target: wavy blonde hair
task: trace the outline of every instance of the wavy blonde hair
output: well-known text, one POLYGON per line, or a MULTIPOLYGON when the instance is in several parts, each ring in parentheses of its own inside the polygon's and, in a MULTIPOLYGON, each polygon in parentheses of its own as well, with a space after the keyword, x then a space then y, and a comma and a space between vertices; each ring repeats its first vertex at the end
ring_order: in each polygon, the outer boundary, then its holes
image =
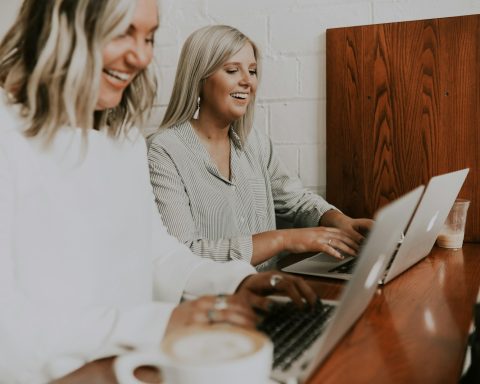
MULTIPOLYGON (((260 59, 259 50, 255 43, 240 31, 230 26, 222 25, 213 25, 204 27, 192 33, 187 39, 182 47, 171 97, 160 128, 170 127, 176 124, 180 124, 191 119, 197 106, 197 99, 201 94, 205 80, 215 72, 232 56, 244 47, 246 43, 250 43, 253 48, 255 58, 257 62, 257 77, 260 73, 260 59)), ((246 113, 239 119, 233 122, 232 127, 244 144, 253 124, 255 98, 247 107, 246 113)))
POLYGON ((115 37, 127 30, 135 9, 136 2, 129 0, 24 0, 16 20, 0 43, 0 85, 10 94, 10 102, 21 105, 22 112, 27 121, 25 134, 30 137, 43 134, 47 143, 51 142, 56 132, 64 125, 83 128, 84 138, 89 129, 107 126, 109 134, 116 136, 123 130, 134 124, 142 124, 153 102, 156 89, 155 77, 147 70, 141 71, 125 90, 121 101, 117 107, 109 110, 95 111, 98 98, 101 74, 103 65, 102 48, 115 37))

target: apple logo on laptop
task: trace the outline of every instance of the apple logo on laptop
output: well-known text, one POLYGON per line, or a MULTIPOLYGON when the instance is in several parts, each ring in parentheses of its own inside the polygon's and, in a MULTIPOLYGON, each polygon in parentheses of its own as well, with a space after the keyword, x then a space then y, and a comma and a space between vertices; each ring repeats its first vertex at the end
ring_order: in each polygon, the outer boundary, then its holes
POLYGON ((427 227, 427 232, 430 232, 432 229, 436 221, 439 214, 439 211, 437 210, 433 217, 430 220, 427 227))

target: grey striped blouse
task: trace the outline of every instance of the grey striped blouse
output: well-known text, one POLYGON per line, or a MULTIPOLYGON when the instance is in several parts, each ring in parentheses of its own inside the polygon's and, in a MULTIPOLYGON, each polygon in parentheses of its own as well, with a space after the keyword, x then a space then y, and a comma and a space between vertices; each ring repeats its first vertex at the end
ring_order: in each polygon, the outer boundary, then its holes
POLYGON ((275 216, 279 217, 298 227, 316 226, 325 211, 334 208, 321 197, 303 188, 299 179, 290 175, 275 153, 271 142, 268 137, 253 129, 243 147, 238 137, 233 130, 230 131, 231 147, 231 181, 222 176, 190 124, 187 122, 158 132, 150 138, 148 154, 151 180, 157 204, 164 223, 170 233, 188 246, 195 254, 222 262, 235 259, 241 259, 250 262, 252 255, 252 234, 276 229, 275 216))

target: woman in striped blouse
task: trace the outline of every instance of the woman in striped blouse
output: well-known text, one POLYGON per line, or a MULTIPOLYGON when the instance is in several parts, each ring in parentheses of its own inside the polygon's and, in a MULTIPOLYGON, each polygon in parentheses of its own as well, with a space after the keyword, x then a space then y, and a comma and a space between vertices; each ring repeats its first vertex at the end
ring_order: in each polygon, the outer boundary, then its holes
POLYGON ((252 128, 255 97, 258 82, 259 54, 257 46, 237 29, 227 26, 208 26, 195 31, 185 42, 180 57, 171 99, 160 129, 149 138, 149 160, 151 179, 159 210, 170 233, 187 245, 198 255, 220 261, 239 259, 257 265, 284 251, 293 253, 322 251, 341 259, 342 253, 355 254, 366 232, 372 224, 371 219, 353 219, 343 214, 319 196, 303 188, 298 178, 289 174, 277 155, 269 138, 252 128), (297 228, 276 230, 275 217, 289 221, 297 228))

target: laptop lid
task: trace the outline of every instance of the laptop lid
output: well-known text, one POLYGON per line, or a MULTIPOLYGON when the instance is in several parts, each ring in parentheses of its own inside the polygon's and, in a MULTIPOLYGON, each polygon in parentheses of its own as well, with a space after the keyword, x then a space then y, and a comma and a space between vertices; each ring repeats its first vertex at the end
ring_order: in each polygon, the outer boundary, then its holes
MULTIPOLYGON (((324 331, 308 353, 304 354, 295 364, 295 368, 301 367, 297 380, 304 381, 313 371, 329 354, 337 343, 362 314, 372 297, 379 281, 384 272, 388 262, 397 245, 400 235, 405 228, 418 202, 424 188, 421 186, 377 211, 373 227, 359 255, 359 261, 355 269, 353 276, 344 290, 338 305, 332 318, 324 331)), ((273 374, 273 378, 278 378, 287 383, 289 377, 279 377, 273 374)))
POLYGON ((387 283, 428 255, 430 252, 454 202, 460 190, 469 171, 469 168, 437 176, 431 178, 424 192, 419 204, 407 229, 403 241, 398 250, 382 282, 387 283))

